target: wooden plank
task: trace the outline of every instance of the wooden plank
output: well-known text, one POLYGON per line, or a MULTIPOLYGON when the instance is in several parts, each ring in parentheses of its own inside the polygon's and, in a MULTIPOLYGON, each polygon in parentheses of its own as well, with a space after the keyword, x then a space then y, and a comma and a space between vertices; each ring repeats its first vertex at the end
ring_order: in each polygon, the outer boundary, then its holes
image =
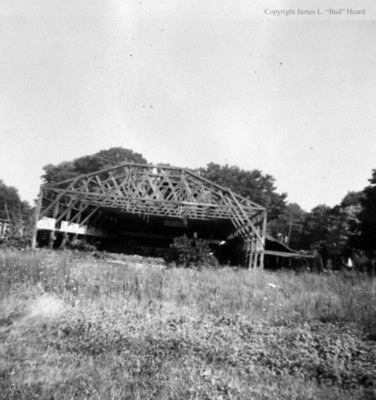
POLYGON ((280 257, 302 258, 315 258, 315 256, 314 255, 310 255, 297 253, 279 252, 280 251, 265 250, 265 255, 275 256, 280 257))

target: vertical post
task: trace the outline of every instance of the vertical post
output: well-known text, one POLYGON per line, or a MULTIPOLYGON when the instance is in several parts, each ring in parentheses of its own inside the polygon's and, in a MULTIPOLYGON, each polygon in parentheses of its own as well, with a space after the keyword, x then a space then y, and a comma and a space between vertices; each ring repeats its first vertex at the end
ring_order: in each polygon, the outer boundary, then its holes
POLYGON ((2 221, 0 221, 0 239, 5 238, 6 230, 6 223, 2 221))
POLYGON ((11 220, 7 204, 4 200, 4 207, 6 212, 7 218, 8 221, 12 221, 11 220))
MULTIPOLYGON (((61 249, 65 249, 64 248, 68 239, 68 233, 66 230, 63 234, 62 242, 61 242, 60 247, 61 249)), ((69 222, 70 217, 73 203, 73 201, 71 201, 69 205, 69 209, 66 216, 66 220, 69 222)))
POLYGON ((291 235, 292 230, 293 218, 292 214, 290 214, 290 215, 289 228, 288 233, 287 244, 289 247, 291 235))
POLYGON ((256 269, 258 265, 257 262, 258 264, 258 256, 257 241, 257 237, 254 237, 253 242, 253 247, 254 251, 253 249, 254 257, 253 268, 256 269))
POLYGON ((252 248, 251 241, 249 238, 246 242, 246 253, 248 257, 248 269, 251 269, 252 267, 252 248))
POLYGON ((260 257, 260 269, 263 270, 264 268, 265 247, 266 241, 266 236, 267 218, 267 211, 265 210, 264 214, 262 230, 262 247, 260 257))
MULTIPOLYGON (((54 229, 50 231, 49 244, 50 245, 48 245, 50 249, 53 249, 53 245, 55 240, 55 233, 56 227, 54 224, 54 229)), ((55 225, 56 223, 56 218, 58 213, 59 207, 59 201, 57 201, 54 209, 53 216, 54 221, 55 219, 55 225)))
MULTIPOLYGON (((87 204, 86 206, 83 205, 81 203, 79 207, 80 209, 76 215, 72 218, 72 222, 74 220, 76 220, 76 222, 80 227, 82 212, 87 208, 87 204)), ((78 232, 75 232, 73 235, 73 236, 72 240, 75 241, 78 239, 78 232)))
POLYGON ((37 244, 37 235, 38 229, 37 227, 39 219, 42 204, 43 194, 43 190, 41 187, 38 195, 37 204, 35 212, 35 221, 32 238, 31 245, 32 249, 35 249, 37 244))

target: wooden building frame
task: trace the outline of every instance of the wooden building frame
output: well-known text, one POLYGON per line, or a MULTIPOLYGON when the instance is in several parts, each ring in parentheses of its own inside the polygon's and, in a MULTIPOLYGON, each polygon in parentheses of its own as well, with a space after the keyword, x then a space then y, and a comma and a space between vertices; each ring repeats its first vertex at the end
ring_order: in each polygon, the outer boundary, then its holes
POLYGON ((56 183, 41 184, 36 213, 36 225, 33 240, 33 248, 37 243, 38 222, 46 218, 52 220, 54 225, 50 228, 50 242, 54 241, 54 232, 62 222, 66 224, 77 224, 81 226, 98 226, 98 222, 111 227, 111 213, 115 212, 119 215, 137 216, 142 219, 161 218, 172 222, 177 220, 186 225, 189 221, 231 221, 232 230, 222 240, 231 241, 236 238, 242 238, 247 256, 249 268, 263 268, 264 260, 267 213, 265 208, 260 205, 208 180, 189 169, 167 166, 126 163, 56 183))
POLYGON ((0 217, 0 240, 3 240, 7 238, 8 237, 11 225, 11 220, 9 219, 1 219, 0 217))

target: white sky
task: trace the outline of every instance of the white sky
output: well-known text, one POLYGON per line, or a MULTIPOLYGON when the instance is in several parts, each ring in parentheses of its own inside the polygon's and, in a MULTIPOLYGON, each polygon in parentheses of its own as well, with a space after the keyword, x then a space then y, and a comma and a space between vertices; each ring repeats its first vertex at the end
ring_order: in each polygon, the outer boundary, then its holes
POLYGON ((299 203, 306 210, 323 203, 333 206, 350 190, 359 190, 368 184, 372 169, 376 167, 376 71, 376 5, 374 1, 316 1, 148 0, 131 1, 115 0, 0 0, 0 178, 8 185, 17 187, 22 198, 31 201, 37 196, 43 165, 55 164, 116 146, 121 146, 142 153, 149 162, 167 162, 174 165, 195 168, 211 162, 234 165, 250 170, 256 168, 274 176, 279 192, 288 192, 288 201, 299 203), (264 9, 317 8, 321 2, 323 15, 275 17, 265 15, 264 9), (366 8, 366 16, 330 15, 324 12, 329 7, 366 8))

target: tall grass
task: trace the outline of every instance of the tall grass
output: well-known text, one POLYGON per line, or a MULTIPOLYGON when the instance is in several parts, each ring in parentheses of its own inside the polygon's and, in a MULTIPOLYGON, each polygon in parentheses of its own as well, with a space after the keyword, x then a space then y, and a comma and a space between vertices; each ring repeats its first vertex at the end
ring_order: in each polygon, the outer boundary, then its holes
POLYGON ((353 273, 341 273, 328 275, 305 273, 298 274, 288 271, 278 272, 235 270, 230 268, 197 270, 176 268, 166 269, 151 265, 146 265, 141 268, 133 263, 114 264, 94 259, 79 258, 68 252, 16 252, 10 251, 0 253, 0 296, 5 297, 13 291, 22 291, 26 287, 32 287, 42 292, 51 292, 69 301, 90 302, 98 298, 102 299, 119 297, 129 303, 150 307, 164 307, 173 306, 192 310, 196 313, 208 313, 217 316, 228 314, 232 315, 239 314, 248 318, 277 322, 308 322, 315 320, 324 322, 355 323, 371 335, 376 335, 376 279, 363 274, 353 273))
POLYGON ((0 257, 0 337, 5 341, 0 347, 0 392, 7 393, 8 398, 70 398, 215 399, 270 399, 315 398, 351 399, 376 398, 373 382, 376 378, 376 350, 372 340, 376 340, 376 280, 365 275, 345 273, 322 275, 304 273, 237 270, 229 268, 195 270, 174 268, 166 269, 152 262, 137 263, 131 258, 124 258, 120 263, 75 255, 70 252, 33 251, 28 252, 2 251, 0 257))

